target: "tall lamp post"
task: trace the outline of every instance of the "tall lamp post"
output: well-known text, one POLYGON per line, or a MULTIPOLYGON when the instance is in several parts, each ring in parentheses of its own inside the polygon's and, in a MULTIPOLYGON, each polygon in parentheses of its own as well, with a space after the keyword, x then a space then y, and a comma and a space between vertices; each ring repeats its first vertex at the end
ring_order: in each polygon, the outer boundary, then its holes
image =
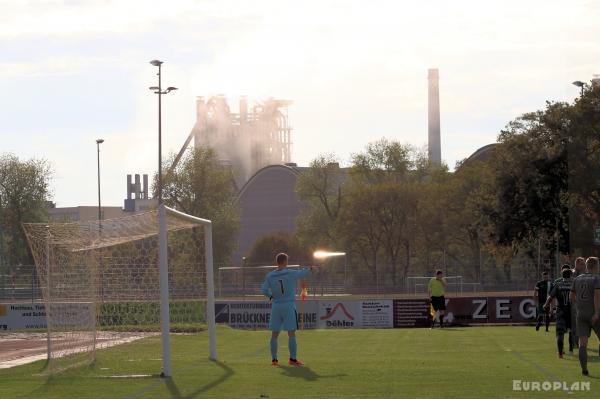
POLYGON ((172 91, 178 88, 170 86, 166 90, 162 91, 161 78, 161 66, 164 62, 157 60, 153 60, 149 62, 152 65, 158 67, 158 86, 153 86, 148 89, 152 90, 156 94, 158 94, 158 201, 159 205, 162 204, 162 138, 161 108, 161 98, 163 94, 167 94, 172 91))
POLYGON ((170 378, 172 374, 171 365, 170 339, 169 300, 168 257, 167 252, 167 240, 166 211, 162 199, 162 152, 161 117, 161 98, 163 94, 167 94, 171 91, 178 89, 174 87, 169 87, 163 92, 161 82, 161 66, 163 62, 158 60, 153 60, 149 63, 154 66, 158 67, 158 86, 149 87, 153 92, 158 95, 158 205, 159 227, 159 272, 160 300, 161 334, 163 357, 163 371, 162 375, 170 378))
POLYGON ((578 87, 580 87, 581 91, 581 96, 583 96, 584 89, 585 85, 585 83, 581 81, 576 81, 572 82, 572 84, 578 87))
POLYGON ((98 139, 96 140, 97 146, 97 171, 98 193, 98 221, 102 220, 101 207, 101 196, 100 175, 100 145, 105 141, 102 139, 98 139))
POLYGON ((246 289, 245 278, 245 271, 246 261, 246 257, 242 257, 242 264, 241 262, 242 269, 241 267, 242 273, 242 290, 243 296, 245 299, 246 294, 245 287, 246 289))

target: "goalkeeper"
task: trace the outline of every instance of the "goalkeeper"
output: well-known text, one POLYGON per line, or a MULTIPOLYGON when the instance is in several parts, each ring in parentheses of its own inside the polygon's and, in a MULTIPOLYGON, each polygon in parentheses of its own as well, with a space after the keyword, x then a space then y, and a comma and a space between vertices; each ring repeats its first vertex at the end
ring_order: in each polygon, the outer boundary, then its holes
POLYGON ((279 333, 282 329, 288 331, 288 346, 290 355, 289 364, 295 366, 303 366, 302 362, 298 361, 297 356, 297 346, 295 332, 298 328, 298 320, 295 302, 295 296, 297 288, 297 281, 305 277, 312 268, 305 268, 298 270, 291 270, 287 268, 288 261, 288 257, 286 253, 281 253, 276 256, 277 269, 268 273, 261 287, 262 293, 273 301, 269 326, 272 333, 270 345, 272 360, 272 365, 277 366, 278 364, 277 350, 279 333))

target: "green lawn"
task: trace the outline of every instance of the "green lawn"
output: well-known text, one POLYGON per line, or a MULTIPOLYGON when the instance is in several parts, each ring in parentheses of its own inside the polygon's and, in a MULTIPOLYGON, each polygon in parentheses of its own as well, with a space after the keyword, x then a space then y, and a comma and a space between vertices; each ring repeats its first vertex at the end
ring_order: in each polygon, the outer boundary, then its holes
MULTIPOLYGON (((591 339, 589 367, 592 377, 581 377, 577 358, 568 355, 562 360, 556 359, 554 333, 537 332, 531 327, 474 327, 470 328, 363 330, 315 330, 298 332, 299 358, 307 364, 304 368, 271 367, 268 345, 269 332, 263 331, 243 331, 218 328, 219 362, 207 361, 207 333, 172 336, 174 377, 166 381, 157 376, 160 371, 160 341, 157 337, 99 351, 95 364, 50 377, 42 374, 44 361, 0 371, 0 398, 256 398, 512 398, 583 396, 600 397, 600 365, 597 339, 591 339), (591 381, 591 392, 513 392, 513 379, 531 381, 591 381), (103 378, 107 376, 131 372, 155 375, 144 378, 103 378)), ((287 336, 280 338, 280 360, 287 359, 287 336)))

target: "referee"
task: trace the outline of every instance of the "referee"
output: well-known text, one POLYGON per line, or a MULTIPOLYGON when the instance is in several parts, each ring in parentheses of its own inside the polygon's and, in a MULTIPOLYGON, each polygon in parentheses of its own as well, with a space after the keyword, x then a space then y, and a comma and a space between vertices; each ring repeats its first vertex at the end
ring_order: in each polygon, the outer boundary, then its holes
MULTIPOLYGON (((439 316, 440 324, 440 328, 443 328, 443 324, 444 316, 446 308, 445 299, 445 290, 447 286, 447 282, 443 276, 443 272, 440 270, 436 270, 436 277, 432 278, 429 282, 428 287, 428 293, 431 299, 431 304, 433 308, 439 316)), ((431 327, 433 330, 435 323, 435 315, 432 315, 432 322, 431 327)))

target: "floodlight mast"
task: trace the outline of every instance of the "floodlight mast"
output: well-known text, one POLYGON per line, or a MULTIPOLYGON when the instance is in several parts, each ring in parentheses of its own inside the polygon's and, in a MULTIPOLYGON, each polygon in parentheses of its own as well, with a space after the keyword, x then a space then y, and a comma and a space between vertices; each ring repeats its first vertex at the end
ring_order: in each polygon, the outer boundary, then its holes
MULTIPOLYGON (((152 65, 158 67, 158 86, 153 86, 149 88, 158 96, 158 206, 159 228, 159 259, 160 305, 161 325, 163 357, 163 376, 168 378, 172 376, 170 343, 169 296, 168 262, 167 245, 166 209, 163 203, 162 194, 162 119, 161 100, 163 94, 167 94, 177 88, 171 86, 162 92, 161 73, 161 67, 163 62, 155 59, 149 62, 152 65)), ((211 235, 211 225, 206 229, 211 235)))
POLYGON ((344 288, 346 288, 347 284, 347 256, 346 252, 332 252, 328 251, 318 250, 313 253, 313 257, 316 259, 326 259, 332 257, 336 257, 343 256, 344 258, 344 288))
POLYGON ((178 90, 176 87, 170 86, 165 90, 162 90, 161 79, 161 67, 163 62, 157 59, 150 61, 151 65, 158 67, 158 73, 157 71, 158 81, 158 86, 149 87, 149 90, 153 90, 154 94, 158 94, 158 201, 159 205, 162 204, 162 111, 162 103, 161 99, 163 94, 167 94, 174 90, 178 90))
POLYGON ((101 196, 100 175, 100 146, 104 141, 104 139, 98 139, 96 140, 97 146, 97 174, 98 196, 98 221, 102 220, 101 207, 101 196))
POLYGON ((580 86, 581 92, 581 96, 583 96, 584 91, 585 83, 581 81, 575 81, 571 83, 579 88, 580 86))

